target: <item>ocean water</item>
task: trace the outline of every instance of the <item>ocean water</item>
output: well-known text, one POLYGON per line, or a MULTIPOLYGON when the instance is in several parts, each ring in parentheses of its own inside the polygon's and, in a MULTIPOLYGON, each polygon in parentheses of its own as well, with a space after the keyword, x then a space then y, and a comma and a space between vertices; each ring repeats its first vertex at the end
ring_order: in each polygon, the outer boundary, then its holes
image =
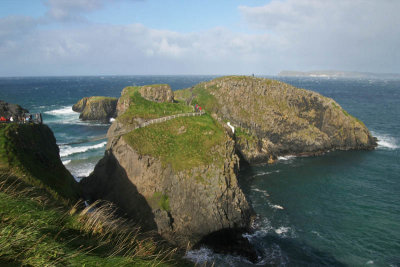
MULTIPOLYGON (((259 262, 255 265, 312 266, 400 266, 400 80, 364 80, 313 78, 296 78, 274 77, 295 86, 316 91, 335 100, 351 114, 362 120, 379 140, 377 149, 373 151, 339 151, 316 157, 294 157, 289 155, 280 158, 276 164, 255 166, 241 170, 240 183, 257 214, 253 232, 245 235, 256 248, 259 254, 259 262)), ((104 137, 109 125, 79 121, 77 113, 72 112, 71 105, 84 96, 101 95, 118 97, 123 87, 134 84, 169 83, 173 89, 187 88, 201 81, 210 80, 214 76, 135 76, 117 77, 101 77, 6 78, 0 78, 0 99, 19 104, 33 112, 43 112, 45 121, 53 130, 60 148, 60 155, 65 165, 77 179, 90 173, 104 152, 106 140, 100 138, 104 137)), ((241 257, 214 254, 207 247, 188 252, 187 258, 199 263, 213 263, 217 266, 255 266, 241 257)))

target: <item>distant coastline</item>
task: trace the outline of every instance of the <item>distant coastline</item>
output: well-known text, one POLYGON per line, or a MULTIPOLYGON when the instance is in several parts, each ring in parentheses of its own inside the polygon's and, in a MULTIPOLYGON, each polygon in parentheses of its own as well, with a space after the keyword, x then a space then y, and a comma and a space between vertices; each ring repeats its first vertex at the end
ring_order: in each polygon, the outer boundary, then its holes
POLYGON ((310 71, 306 72, 296 71, 289 71, 285 70, 278 73, 278 76, 293 77, 307 77, 330 78, 347 78, 370 79, 400 79, 400 74, 394 73, 380 73, 358 72, 336 71, 322 71, 324 70, 316 71, 310 71))

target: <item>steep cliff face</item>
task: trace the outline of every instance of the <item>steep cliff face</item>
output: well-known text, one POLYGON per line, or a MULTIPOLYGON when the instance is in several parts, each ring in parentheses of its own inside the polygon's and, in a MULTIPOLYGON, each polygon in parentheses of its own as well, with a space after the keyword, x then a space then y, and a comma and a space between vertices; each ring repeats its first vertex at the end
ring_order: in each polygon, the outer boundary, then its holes
POLYGON ((111 118, 116 117, 117 98, 107 97, 94 96, 92 97, 86 97, 80 100, 74 105, 72 109, 77 112, 81 113, 79 118, 83 120, 91 120, 102 121, 108 123, 111 118))
MULTIPOLYGON (((210 233, 223 229, 243 229, 249 227, 252 210, 238 184, 236 176, 239 168, 239 160, 235 152, 235 143, 218 123, 209 116, 179 118, 127 132, 131 126, 130 121, 117 119, 108 131, 109 139, 105 156, 96 167, 91 176, 81 181, 86 195, 93 199, 104 199, 114 202, 131 217, 136 219, 143 227, 156 230, 169 241, 183 247, 194 245, 210 233)), ((130 106, 135 105, 133 96, 130 106)), ((172 105, 182 105, 176 102, 172 105)), ((154 115, 154 110, 149 112, 154 115)))
POLYGON ((363 123, 346 112, 333 100, 311 91, 300 89, 278 81, 240 76, 218 78, 209 82, 202 83, 192 88, 175 92, 176 98, 184 100, 193 104, 199 104, 207 111, 215 114, 218 119, 222 122, 230 121, 236 128, 237 148, 248 162, 253 163, 272 161, 277 155, 292 154, 316 154, 335 149, 343 150, 354 149, 373 149, 377 143, 363 123))
POLYGON ((62 163, 59 156, 59 149, 56 143, 55 137, 49 127, 43 124, 25 124, 9 123, 0 125, 0 172, 11 172, 33 186, 45 189, 49 192, 57 199, 69 202, 76 202, 80 196, 80 190, 78 184, 62 163))

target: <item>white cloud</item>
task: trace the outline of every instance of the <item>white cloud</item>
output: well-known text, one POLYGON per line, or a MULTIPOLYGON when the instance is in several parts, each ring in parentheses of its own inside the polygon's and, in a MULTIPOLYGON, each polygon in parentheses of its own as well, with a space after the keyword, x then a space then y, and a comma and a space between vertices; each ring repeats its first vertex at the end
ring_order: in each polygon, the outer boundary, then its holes
POLYGON ((149 28, 142 24, 120 25, 103 25, 86 22, 78 25, 64 24, 66 22, 83 20, 85 12, 91 12, 105 6, 105 0, 89 0, 85 1, 71 0, 48 0, 49 11, 46 17, 36 19, 28 17, 14 17, 0 18, 0 63, 0 76, 27 75, 74 75, 119 74, 196 74, 273 74, 285 69, 296 69, 301 70, 324 69, 353 70, 383 72, 400 72, 400 56, 398 51, 400 36, 400 26, 396 11, 400 9, 400 1, 337 0, 333 1, 299 0, 273 1, 262 7, 239 7, 240 11, 250 27, 257 29, 256 33, 243 33, 219 27, 198 32, 184 33, 149 28))
POLYGON ((295 0, 279 1, 275 0, 264 6, 258 7, 241 6, 239 9, 245 19, 251 27, 271 33, 283 46, 287 68, 308 69, 333 69, 400 72, 400 54, 397 49, 400 45, 400 19, 398 15, 400 8, 400 1, 388 0, 379 1, 375 0, 328 0, 324 1, 314 0, 295 0))
POLYGON ((255 36, 243 34, 239 35, 226 29, 219 28, 198 33, 181 33, 151 29, 139 24, 114 26, 104 25, 88 25, 84 27, 59 30, 42 30, 33 34, 26 35, 24 41, 13 47, 0 48, 0 58, 10 63, 8 67, 10 73, 0 73, 0 75, 19 75, 19 66, 23 63, 24 67, 21 71, 36 71, 30 75, 94 74, 167 74, 180 73, 184 74, 197 73, 250 73, 256 70, 255 66, 260 64, 259 59, 268 55, 268 37, 264 35, 255 36))

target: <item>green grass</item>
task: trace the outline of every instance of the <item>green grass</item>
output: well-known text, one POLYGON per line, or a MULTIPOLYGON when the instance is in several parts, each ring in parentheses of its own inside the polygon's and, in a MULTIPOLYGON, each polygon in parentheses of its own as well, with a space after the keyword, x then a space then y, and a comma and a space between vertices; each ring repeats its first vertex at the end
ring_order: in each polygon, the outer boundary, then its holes
POLYGON ((5 125, 0 125, 0 166, 3 171, 13 172, 26 182, 30 184, 44 189, 51 193, 53 197, 61 201, 69 202, 75 202, 79 196, 79 188, 73 177, 64 166, 59 158, 58 149, 55 138, 51 131, 46 125, 28 124, 7 124, 5 125))
POLYGON ((199 85, 193 89, 193 93, 196 97, 192 100, 192 105, 196 105, 197 104, 202 107, 203 110, 210 113, 216 112, 220 106, 217 100, 209 91, 218 90, 217 86, 210 87, 206 90, 203 85, 199 85))
POLYGON ((93 96, 89 98, 89 100, 94 101, 114 101, 118 100, 117 98, 113 97, 97 96, 93 96))
POLYGON ((223 164, 223 155, 216 150, 217 145, 224 144, 225 134, 223 128, 208 115, 193 117, 183 117, 137 129, 123 136, 124 140, 134 149, 143 155, 149 155, 160 159, 164 166, 170 164, 175 171, 179 171, 195 167, 212 163, 223 164))
POLYGON ((183 113, 193 112, 193 107, 189 106, 182 102, 174 103, 163 102, 165 103, 159 103, 147 100, 141 96, 138 91, 139 87, 130 87, 123 89, 129 92, 124 97, 129 97, 131 101, 130 105, 127 111, 121 115, 117 117, 117 120, 124 123, 131 121, 132 118, 152 119, 172 115, 183 113))
POLYGON ((50 196, 24 183, 18 182, 18 178, 0 175, 0 265, 59 266, 165 266, 188 265, 188 263, 178 259, 175 250, 159 243, 149 234, 140 234, 139 229, 125 220, 117 219, 113 214, 113 206, 105 203, 79 211, 76 207, 68 208, 56 204, 50 196))
POLYGON ((255 136, 250 134, 245 131, 240 127, 235 127, 235 134, 237 138, 239 143, 243 143, 244 140, 248 140, 246 141, 251 144, 256 144, 258 142, 258 138, 255 136))
POLYGON ((164 194, 161 192, 155 192, 151 197, 149 200, 150 204, 153 209, 157 209, 158 208, 168 212, 172 211, 171 210, 169 202, 169 198, 168 195, 164 194))
MULTIPOLYGON (((347 117, 351 117, 352 118, 357 122, 363 126, 366 127, 364 123, 362 121, 348 113, 346 110, 342 109, 341 109, 343 114, 347 117)), ((341 108, 333 102, 332 103, 333 107, 337 109, 341 108)))

